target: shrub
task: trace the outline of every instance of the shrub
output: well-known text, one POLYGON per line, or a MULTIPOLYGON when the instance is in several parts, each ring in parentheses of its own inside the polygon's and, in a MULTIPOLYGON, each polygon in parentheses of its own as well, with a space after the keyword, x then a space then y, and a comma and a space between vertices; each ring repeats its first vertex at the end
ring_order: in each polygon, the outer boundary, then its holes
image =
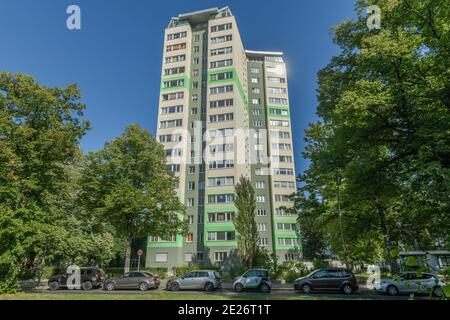
POLYGON ((190 265, 186 265, 188 266, 177 267, 173 267, 172 270, 175 276, 179 276, 183 275, 188 272, 198 270, 214 270, 219 271, 219 267, 215 266, 210 266, 190 265))
POLYGON ((164 279, 168 278, 167 277, 168 268, 146 268, 145 271, 151 273, 151 274, 159 276, 159 278, 164 279))
POLYGON ((309 271, 306 266, 302 261, 285 261, 277 268, 277 272, 271 275, 275 279, 284 280, 288 282, 291 282, 300 277, 307 275, 309 271))

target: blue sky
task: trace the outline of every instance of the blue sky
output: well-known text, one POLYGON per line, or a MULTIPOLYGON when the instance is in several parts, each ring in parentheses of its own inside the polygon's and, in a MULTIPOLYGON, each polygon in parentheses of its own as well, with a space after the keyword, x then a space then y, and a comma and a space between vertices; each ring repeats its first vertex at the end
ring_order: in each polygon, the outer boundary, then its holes
POLYGON ((98 150, 106 142, 121 134, 127 125, 136 123, 156 133, 157 114, 163 45, 163 32, 171 17, 183 13, 214 7, 228 6, 236 17, 245 48, 252 50, 284 51, 288 65, 290 97, 297 171, 301 172, 307 168, 307 161, 302 158, 301 153, 304 147, 304 131, 310 122, 315 120, 316 98, 316 75, 339 50, 331 41, 330 27, 346 19, 354 17, 354 0, 231 0, 227 1, 195 0, 146 1, 142 0, 39 0, 0 0, 0 70, 31 74, 41 83, 48 86, 65 86, 71 83, 77 83, 83 95, 83 102, 87 104, 86 118, 91 121, 93 128, 82 140, 82 146, 85 151, 98 150), (66 27, 66 8, 71 4, 79 5, 82 12, 82 31, 69 31, 66 27))

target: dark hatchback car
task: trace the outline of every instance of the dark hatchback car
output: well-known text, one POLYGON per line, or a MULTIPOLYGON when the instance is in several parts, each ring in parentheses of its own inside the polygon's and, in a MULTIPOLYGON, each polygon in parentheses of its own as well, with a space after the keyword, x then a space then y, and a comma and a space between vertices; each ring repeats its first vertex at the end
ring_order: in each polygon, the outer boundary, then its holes
MULTIPOLYGON (((99 268, 91 267, 85 268, 80 268, 80 272, 81 280, 80 278, 81 289, 86 290, 90 290, 94 288, 98 288, 101 287, 105 278, 105 274, 103 270, 99 268)), ((53 276, 48 280, 48 286, 50 290, 54 291, 63 288, 67 288, 67 282, 71 274, 65 273, 66 274, 61 274, 53 276)))
POLYGON ((104 283, 104 289, 110 291, 118 289, 138 289, 142 291, 145 291, 149 289, 157 289, 160 285, 160 281, 159 277, 150 273, 146 272, 139 272, 135 271, 126 273, 118 277, 107 278, 104 283))
POLYGON ((304 277, 295 280, 294 285, 295 290, 304 292, 308 294, 314 291, 341 291, 344 293, 349 295, 358 289, 357 280, 350 270, 342 268, 327 268, 317 270, 304 277))

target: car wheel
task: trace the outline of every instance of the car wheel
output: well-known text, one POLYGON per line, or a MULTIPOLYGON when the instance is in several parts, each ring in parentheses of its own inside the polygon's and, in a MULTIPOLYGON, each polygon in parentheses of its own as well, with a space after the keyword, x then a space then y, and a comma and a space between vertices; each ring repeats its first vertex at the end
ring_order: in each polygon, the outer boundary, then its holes
POLYGON ((113 282, 108 282, 110 283, 107 283, 105 287, 107 291, 113 291, 115 290, 115 286, 113 282))
POLYGON ((346 284, 342 287, 342 291, 345 293, 343 294, 350 295, 353 293, 353 289, 351 285, 347 284, 346 284))
POLYGON ((178 291, 179 289, 180 288, 178 283, 172 283, 170 286, 170 290, 173 291, 178 291))
POLYGON ((55 291, 59 289, 60 285, 59 287, 59 282, 57 281, 52 281, 51 283, 50 281, 49 288, 51 291, 55 291))
POLYGON ((269 293, 270 291, 270 287, 267 283, 263 283, 261 286, 261 291, 264 293, 269 293))
POLYGON ((205 284, 204 289, 206 291, 213 291, 214 289, 214 287, 212 283, 209 282, 205 284))
POLYGON ((390 296, 394 296, 398 295, 398 291, 397 287, 396 287, 392 285, 387 288, 387 292, 390 296))
POLYGON ((311 293, 312 289, 311 285, 307 284, 303 284, 301 287, 301 289, 303 292, 303 293, 307 294, 311 293))
POLYGON ((244 287, 243 286, 241 283, 237 283, 239 284, 236 284, 234 288, 235 292, 243 292, 244 287))
POLYGON ((443 295, 443 291, 442 287, 437 286, 433 288, 432 295, 435 297, 441 298, 443 295))
POLYGON ((147 291, 149 288, 148 284, 146 282, 142 282, 139 286, 140 291, 147 291))
POLYGON ((93 287, 93 285, 91 281, 86 281, 82 283, 82 289, 86 291, 88 291, 92 289, 93 287))

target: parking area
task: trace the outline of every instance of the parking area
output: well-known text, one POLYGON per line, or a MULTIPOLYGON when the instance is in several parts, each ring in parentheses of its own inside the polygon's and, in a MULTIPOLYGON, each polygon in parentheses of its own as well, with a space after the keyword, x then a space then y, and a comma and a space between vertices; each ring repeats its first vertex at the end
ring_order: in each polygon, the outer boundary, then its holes
POLYGON ((338 292, 315 292, 308 294, 295 291, 292 284, 285 284, 277 283, 273 284, 272 291, 268 294, 257 292, 248 291, 248 292, 237 293, 232 290, 232 282, 224 282, 222 288, 211 292, 188 290, 181 290, 176 292, 172 292, 165 289, 165 281, 163 280, 159 288, 146 291, 132 290, 121 290, 109 291, 101 289, 96 289, 87 291, 79 290, 69 290, 65 289, 53 291, 49 290, 44 280, 38 287, 25 289, 25 292, 34 294, 51 295, 92 295, 104 297, 104 299, 115 298, 119 296, 141 296, 143 299, 145 295, 151 295, 164 297, 171 296, 174 300, 178 299, 182 300, 187 295, 196 297, 200 300, 205 300, 218 298, 233 299, 238 297, 241 299, 247 297, 250 299, 282 299, 284 298, 291 299, 337 300, 406 300, 410 299, 419 300, 427 300, 432 298, 426 295, 415 295, 412 297, 409 295, 401 295, 393 297, 368 290, 363 286, 355 293, 348 295, 338 292))

